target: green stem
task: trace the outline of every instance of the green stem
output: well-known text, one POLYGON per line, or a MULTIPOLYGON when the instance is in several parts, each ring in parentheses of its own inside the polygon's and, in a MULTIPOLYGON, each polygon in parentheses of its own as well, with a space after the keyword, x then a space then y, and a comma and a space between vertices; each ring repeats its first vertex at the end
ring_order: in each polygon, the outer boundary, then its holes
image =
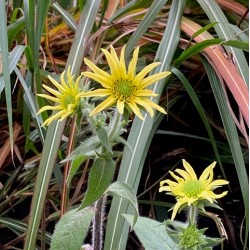
POLYGON ((189 223, 193 225, 197 223, 197 217, 196 219, 197 215, 197 208, 193 205, 191 205, 189 211, 189 215, 188 220, 189 218, 189 223))
POLYGON ((114 114, 112 123, 110 132, 109 137, 110 138, 112 138, 116 132, 117 129, 121 118, 121 114, 119 113, 117 109, 114 109, 114 114))
POLYGON ((103 246, 103 223, 104 219, 105 207, 107 197, 104 194, 99 200, 95 202, 95 214, 93 219, 92 234, 92 248, 95 250, 101 250, 103 246))

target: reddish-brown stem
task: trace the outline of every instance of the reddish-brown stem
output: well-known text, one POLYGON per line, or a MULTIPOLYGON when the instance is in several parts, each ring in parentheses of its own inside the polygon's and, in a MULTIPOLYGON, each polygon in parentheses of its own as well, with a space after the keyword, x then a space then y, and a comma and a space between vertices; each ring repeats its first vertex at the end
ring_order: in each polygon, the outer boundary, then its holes
MULTIPOLYGON (((69 170, 70 163, 71 162, 67 161, 64 168, 63 185, 61 201, 61 205, 60 216, 62 217, 65 212, 66 212, 68 200, 68 195, 67 178, 69 170)), ((69 138, 67 150, 67 155, 68 155, 72 152, 74 139, 76 130, 76 120, 77 116, 75 115, 72 120, 71 123, 69 138)))

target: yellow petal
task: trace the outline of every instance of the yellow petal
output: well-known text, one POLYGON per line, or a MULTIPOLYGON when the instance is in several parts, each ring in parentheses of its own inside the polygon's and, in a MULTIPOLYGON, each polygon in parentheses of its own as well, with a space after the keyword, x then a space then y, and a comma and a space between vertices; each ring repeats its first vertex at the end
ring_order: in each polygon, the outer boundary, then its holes
POLYGON ((138 47, 134 50, 132 59, 129 64, 128 69, 128 80, 133 80, 134 76, 135 76, 136 68, 138 57, 139 51, 139 47, 138 47))
POLYGON ((197 177, 195 172, 192 167, 187 161, 183 159, 182 161, 183 165, 186 170, 190 175, 192 179, 193 180, 197 180, 197 177))
POLYGON ((216 163, 215 161, 207 167, 203 172, 199 179, 201 182, 206 181, 208 182, 206 183, 210 183, 212 181, 213 177, 213 168, 215 167, 216 163))
POLYGON ((87 66, 96 74, 106 78, 110 80, 111 82, 112 78, 108 73, 96 66, 96 65, 86 58, 85 57, 84 61, 87 66))
POLYGON ((46 94, 38 94, 36 95, 52 101, 59 103, 61 103, 61 99, 50 96, 46 94))
POLYGON ((117 108, 119 113, 122 114, 123 114, 124 110, 124 101, 122 101, 118 99, 117 104, 117 108))
POLYGON ((144 68, 142 69, 140 73, 139 73, 135 76, 133 81, 136 83, 140 83, 145 76, 156 67, 162 63, 158 62, 154 62, 156 63, 152 63, 148 65, 144 68))
POLYGON ((141 120, 145 120, 144 119, 141 113, 139 108, 137 107, 136 103, 132 102, 127 102, 127 103, 130 108, 134 113, 134 114, 140 118, 141 120))
MULTIPOLYGON (((61 84, 60 84, 50 76, 48 75, 49 80, 53 83, 54 86, 56 86, 56 88, 62 92, 64 91, 64 89, 61 84)), ((43 85, 44 88, 46 85, 43 85)))
POLYGON ((120 74, 117 62, 112 56, 106 49, 102 49, 103 54, 104 53, 109 65, 111 72, 111 76, 112 74, 113 78, 118 79, 120 78, 120 74))
POLYGON ((62 116, 65 112, 64 110, 63 110, 59 112, 49 118, 45 120, 42 126, 48 125, 55 120, 56 120, 62 116))
POLYGON ((185 181, 192 180, 192 177, 188 172, 181 169, 176 169, 175 171, 183 177, 185 181))
POLYGON ((167 114, 165 110, 154 102, 147 98, 141 98, 145 104, 149 105, 150 106, 155 109, 164 114, 167 114))
POLYGON ((172 222, 176 216, 177 213, 180 207, 185 203, 187 202, 184 200, 179 199, 178 201, 173 208, 172 216, 171 217, 172 222))
POLYGON ((37 114, 39 114, 47 110, 58 110, 62 109, 61 105, 57 105, 59 106, 45 106, 40 109, 37 114))
POLYGON ((143 100, 143 99, 136 97, 134 99, 135 102, 145 108, 149 113, 152 118, 154 114, 154 112, 151 106, 147 104, 148 103, 143 100))
POLYGON ((156 82, 163 78, 164 78, 170 74, 172 73, 170 72, 162 72, 155 74, 147 77, 142 80, 138 85, 137 87, 140 89, 143 89, 156 82))
POLYGON ((78 95, 81 97, 94 97, 96 96, 101 97, 109 95, 113 94, 112 93, 109 89, 98 89, 96 90, 95 90, 87 92, 83 92, 78 95))
POLYGON ((44 89, 45 89, 49 92, 55 96, 60 98, 62 95, 63 94, 53 89, 48 86, 43 84, 44 85, 42 85, 44 89))
POLYGON ((92 116, 107 108, 108 108, 114 104, 116 100, 113 96, 108 97, 105 101, 104 101, 97 106, 90 114, 90 116, 92 116))
POLYGON ((225 180, 221 179, 216 180, 213 181, 209 184, 208 184, 206 188, 209 189, 213 190, 216 189, 216 188, 221 186, 222 185, 227 185, 229 182, 225 180))
POLYGON ((159 95, 155 93, 151 90, 149 89, 144 89, 136 91, 136 94, 134 94, 138 97, 142 96, 147 97, 147 96, 149 97, 153 96, 151 97, 155 97, 159 95))
POLYGON ((83 75, 98 82, 105 88, 112 88, 114 84, 114 83, 107 78, 101 75, 97 75, 96 73, 88 72, 83 72, 82 75, 83 75))
POLYGON ((120 71, 121 77, 122 79, 126 79, 127 77, 126 70, 125 57, 124 59, 125 49, 126 45, 122 48, 120 56, 120 71))

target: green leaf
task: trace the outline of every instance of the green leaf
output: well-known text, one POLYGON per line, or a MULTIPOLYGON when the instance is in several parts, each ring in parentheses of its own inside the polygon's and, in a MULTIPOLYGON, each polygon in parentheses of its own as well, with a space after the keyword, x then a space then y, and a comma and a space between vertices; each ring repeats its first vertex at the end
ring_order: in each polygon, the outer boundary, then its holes
POLYGON ((212 66, 204 59, 203 63, 208 74, 210 82, 218 107, 222 120, 227 137, 228 142, 230 147, 234 162, 242 194, 244 202, 245 209, 246 223, 245 238, 245 242, 247 242, 249 229, 249 188, 248 177, 241 147, 237 129, 234 121, 232 117, 228 108, 227 99, 223 87, 212 66))
POLYGON ((2 63, 2 70, 1 75, 3 72, 3 77, 5 89, 5 96, 7 108, 8 125, 9 131, 9 136, 10 142, 11 152, 13 155, 13 149, 14 145, 13 140, 13 129, 12 108, 12 100, 11 85, 9 69, 10 66, 9 59, 8 38, 7 33, 6 19, 6 15, 5 8, 6 10, 5 1, 0 1, 0 24, 1 22, 0 29, 0 49, 1 53, 0 56, 0 60, 2 63))
POLYGON ((67 185, 69 188, 72 179, 73 177, 74 176, 81 165, 86 159, 86 156, 82 155, 80 155, 77 157, 73 160, 72 160, 69 172, 67 179, 67 185))
POLYGON ((90 171, 87 190, 83 201, 79 209, 81 209, 91 205, 101 197, 104 193, 112 181, 115 170, 115 162, 110 158, 104 159, 106 158, 97 158, 94 163, 90 171))
POLYGON ((179 58, 175 61, 175 66, 178 67, 181 63, 189 58, 194 55, 200 52, 206 48, 212 45, 217 45, 223 42, 225 40, 217 38, 215 39, 210 39, 206 40, 194 45, 183 51, 179 58))
POLYGON ((101 127, 96 128, 96 133, 103 147, 111 153, 112 153, 112 150, 110 146, 110 142, 108 134, 106 129, 105 128, 100 126, 101 127))
POLYGON ((236 48, 243 50, 247 52, 249 52, 249 44, 248 42, 244 42, 237 40, 230 40, 222 42, 222 45, 230 46, 236 48))
MULTIPOLYGON (((140 217, 139 217, 137 222, 133 229, 142 244, 145 249, 146 250, 151 250, 155 249, 159 250, 164 249, 175 250, 179 249, 175 243, 169 236, 167 232, 164 224, 148 218, 140 217)), ((131 225, 133 224, 133 219, 131 215, 123 214, 127 222, 131 225)))
POLYGON ((217 22, 213 22, 203 27, 197 31, 192 35, 192 38, 195 38, 196 37, 205 31, 206 31, 213 27, 217 24, 219 23, 217 22))
POLYGON ((94 214, 94 208, 87 208, 80 211, 78 211, 75 209, 70 211, 63 216, 60 220, 56 226, 52 237, 51 246, 50 250, 80 250, 84 240, 88 232, 91 221, 94 214))
POLYGON ((125 183, 117 181, 109 186, 107 189, 105 193, 110 194, 108 195, 116 196, 120 197, 124 199, 127 199, 134 208, 135 209, 135 213, 133 219, 132 228, 133 228, 137 220, 139 215, 138 208, 138 204, 136 195, 133 189, 125 183))

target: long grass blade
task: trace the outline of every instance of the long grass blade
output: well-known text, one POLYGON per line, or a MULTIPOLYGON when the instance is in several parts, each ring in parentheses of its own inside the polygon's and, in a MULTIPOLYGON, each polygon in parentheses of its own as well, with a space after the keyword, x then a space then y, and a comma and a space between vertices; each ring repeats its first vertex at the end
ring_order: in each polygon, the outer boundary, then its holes
MULTIPOLYGON (((49 126, 48 131, 46 135, 45 142, 46 147, 43 148, 42 156, 40 164, 36 182, 35 189, 32 201, 31 214, 30 216, 28 230, 25 243, 25 250, 34 249, 37 233, 46 196, 47 189, 48 187, 55 162, 58 150, 61 140, 61 136, 64 130, 65 122, 60 122, 56 121, 49 126)), ((85 48, 86 40, 95 21, 96 15, 100 5, 101 0, 96 0, 94 1, 90 0, 86 2, 80 19, 74 41, 71 48, 66 67, 70 66, 71 64, 72 74, 76 74, 79 70, 82 61, 85 48)))
MULTIPOLYGON (((228 40, 235 40, 236 38, 235 34, 233 33, 229 23, 224 13, 215 0, 197 0, 209 18, 211 22, 218 22, 218 24, 214 27, 219 37, 228 40)), ((242 50, 230 47, 227 47, 228 51, 232 54, 235 62, 238 67, 238 69, 246 84, 248 85, 249 81, 249 70, 247 61, 242 50)))
MULTIPOLYGON (((135 181, 141 178, 140 177, 142 171, 141 164, 143 157, 145 145, 149 142, 149 135, 153 125, 154 120, 150 118, 148 114, 145 114, 145 118, 143 122, 138 119, 134 120, 128 139, 128 143, 131 147, 132 151, 127 147, 125 147, 118 177, 118 181, 124 182, 133 188, 136 193, 139 184, 135 181)), ((184 6, 185 6, 185 1, 178 1, 174 0, 172 3, 168 21, 163 38, 162 38, 155 60, 162 62, 162 63, 154 73, 169 69, 174 53, 179 41, 180 33, 180 24, 184 6)), ((121 216, 124 212, 126 215, 129 211, 129 203, 118 198, 114 198, 108 218, 104 250, 113 249, 117 249, 121 250, 125 249, 127 241, 129 227, 121 216)), ((153 91, 161 94, 164 87, 163 81, 160 81, 153 86, 153 91)))
POLYGON ((247 173, 242 151, 240 144, 238 133, 234 122, 231 115, 229 115, 230 112, 227 105, 227 100, 221 83, 214 70, 210 64, 204 59, 203 63, 207 72, 210 82, 220 113, 224 127, 227 137, 228 142, 230 147, 239 181, 245 207, 246 225, 245 238, 245 242, 247 242, 249 229, 249 187, 247 173))
POLYGON ((9 58, 8 41, 7 30, 6 19, 6 15, 5 11, 6 7, 5 5, 5 1, 0 1, 0 23, 1 21, 0 30, 0 46, 2 65, 4 85, 5 87, 5 96, 7 107, 8 124, 9 130, 10 145, 11 149, 11 153, 13 154, 13 131, 12 110, 12 101, 11 88, 11 84, 9 70, 9 58))

